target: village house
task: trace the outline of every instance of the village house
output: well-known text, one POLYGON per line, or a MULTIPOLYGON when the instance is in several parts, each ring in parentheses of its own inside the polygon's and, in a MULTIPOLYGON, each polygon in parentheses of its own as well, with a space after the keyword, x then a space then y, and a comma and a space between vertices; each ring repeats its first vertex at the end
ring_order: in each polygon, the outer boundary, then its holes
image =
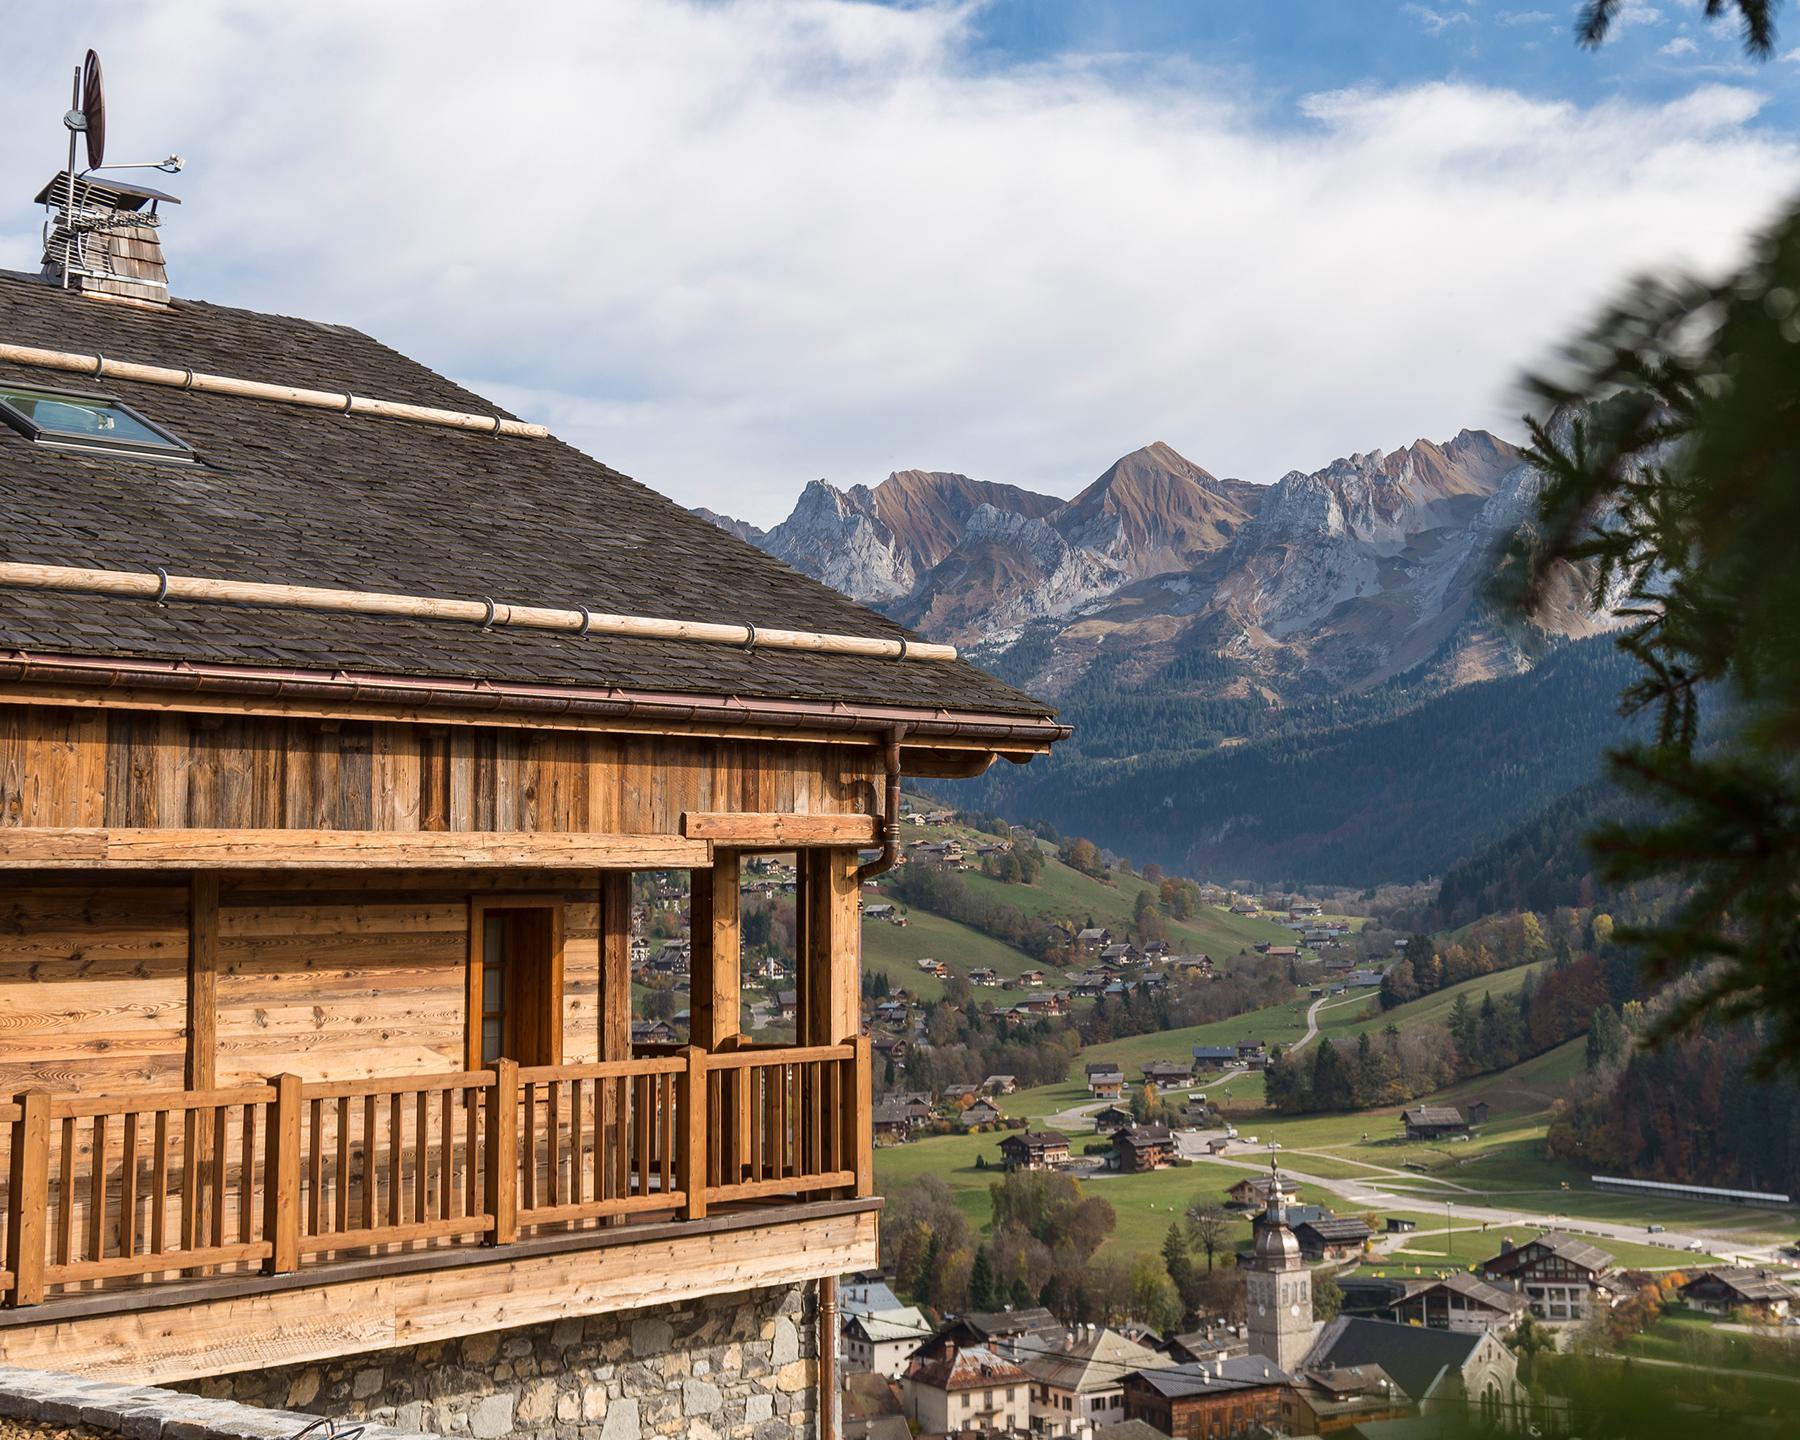
POLYGON ((1420 1105, 1403 1110, 1400 1117, 1403 1123, 1405 1138, 1409 1140, 1430 1140, 1453 1136, 1468 1136, 1471 1124, 1460 1109, 1448 1106, 1420 1105))
POLYGON ((1141 1068, 1144 1081, 1165 1088, 1179 1088, 1190 1084, 1193 1078, 1193 1065, 1172 1061, 1154 1061, 1143 1064, 1141 1068))
POLYGON ((1174 1160, 1174 1143, 1170 1130, 1164 1125, 1134 1125, 1115 1132, 1112 1137, 1111 1166, 1123 1173, 1141 1173, 1167 1167, 1174 1160))
POLYGON ((839 1399, 839 1429, 843 1440, 912 1440, 912 1430, 905 1417, 900 1387, 896 1381, 878 1372, 860 1372, 846 1368, 843 1389, 839 1399))
POLYGON ((652 1020, 634 1020, 631 1025, 631 1044, 635 1048, 658 1045, 671 1045, 677 1043, 677 1033, 667 1020, 656 1019, 652 1020))
POLYGON ((1755 1267, 1715 1267, 1693 1274, 1678 1290, 1682 1304, 1694 1310, 1717 1315, 1745 1314, 1765 1324, 1786 1319, 1795 1300, 1795 1291, 1769 1270, 1755 1267))
POLYGON ((1299 1191, 1293 1177, 1285 1173, 1268 1174, 1259 1173, 1250 1175, 1231 1186, 1227 1193, 1228 1204, 1235 1208, 1265 1209, 1272 1203, 1284 1207, 1298 1203, 1299 1191))
POLYGON ((1505 1334, 1515 1326, 1528 1310, 1528 1297, 1515 1289, 1491 1283, 1466 1272, 1454 1272, 1440 1279, 1420 1279, 1409 1282, 1403 1295, 1388 1307, 1393 1319, 1404 1323, 1471 1333, 1492 1329, 1505 1334))
POLYGON ((1359 1218, 1330 1216, 1291 1224, 1303 1258, 1310 1262, 1353 1258, 1361 1254, 1373 1233, 1367 1224, 1359 1218))
POLYGON ((1244 898, 1233 901, 1229 908, 1232 914, 1243 916, 1256 916, 1262 908, 1256 900, 1248 898, 1244 898))
POLYGON ((784 989, 777 992, 776 1001, 778 1018, 785 1023, 791 1023, 797 1018, 799 1005, 797 990, 784 989))
POLYGON ((1224 1069, 1236 1064, 1238 1060, 1238 1052, 1235 1046, 1227 1045, 1195 1045, 1192 1051, 1195 1069, 1214 1070, 1224 1069))
POLYGON ((911 1042, 903 1035, 882 1033, 872 1037, 872 1049, 884 1062, 891 1063, 897 1068, 903 1068, 911 1049, 911 1042))
POLYGON ((912 1306, 897 1306, 890 1309, 847 1314, 841 1322, 841 1350, 846 1371, 852 1373, 875 1373, 894 1379, 900 1378, 910 1360, 930 1336, 930 1326, 923 1312, 912 1306))
POLYGON ((1102 963, 1111 966, 1127 966, 1139 963, 1143 957, 1135 946, 1128 942, 1117 942, 1104 945, 1099 951, 1098 958, 1102 963))
POLYGON ((1166 1357, 1111 1328, 1089 1324, 1060 1335, 1042 1337, 1044 1342, 1018 1352, 1017 1362, 1031 1380, 1030 1421, 1033 1434, 1049 1437, 1079 1437, 1089 1435, 1095 1428, 1123 1421, 1125 1377, 1136 1370, 1165 1368, 1171 1363, 1166 1357))
POLYGON ((666 1401, 663 1374, 707 1372, 723 1407, 760 1407, 787 1433, 809 1434, 834 1370, 836 1276, 876 1262, 871 1046, 860 1035, 859 896, 896 853, 901 776, 977 776, 998 757, 1027 760, 1067 734, 1047 708, 352 328, 170 297, 161 250, 173 198, 102 173, 57 171, 44 276, 0 272, 0 867, 6 871, 4 1122, 11 1132, 0 1362, 148 1382, 195 1381, 247 1401, 320 1393, 346 1422, 427 1394, 420 1377, 452 1346, 412 1424, 469 1434, 464 1367, 513 1405, 540 1366, 569 1403, 623 1352, 608 1421, 666 1401), (746 857, 779 850, 798 862, 793 1044, 749 1044, 743 1032, 741 896, 746 857), (632 1027, 632 876, 654 872, 660 912, 687 908, 692 942, 666 942, 645 964, 690 979, 688 1042, 632 1027))
POLYGON ((972 985, 986 987, 997 987, 1000 983, 1000 978, 997 972, 990 967, 973 967, 969 973, 969 980, 972 985))
POLYGON ((1088 1063, 1085 1068, 1086 1082, 1090 1097, 1116 1100, 1121 1096, 1125 1083, 1124 1073, 1115 1063, 1109 1062, 1088 1063))
POLYGON ((933 1341, 965 1346, 982 1345, 1009 1359, 1017 1359, 1022 1352, 1047 1348, 1065 1333, 1062 1325, 1048 1309, 1041 1307, 1022 1307, 989 1312, 966 1312, 948 1323, 933 1341))
POLYGON ((1045 1171, 1066 1165, 1070 1159, 1070 1143, 1067 1137, 1056 1131, 1035 1132, 1025 1131, 1007 1135, 999 1144, 1005 1171, 1045 1171))
POLYGON ((1546 1321, 1579 1321, 1623 1298, 1618 1285, 1611 1280, 1614 1263, 1612 1255, 1580 1237, 1560 1232, 1548 1232, 1519 1247, 1503 1240, 1501 1253, 1480 1265, 1480 1276, 1490 1282, 1507 1284, 1523 1291, 1533 1317, 1546 1321))
POLYGON ((1006 1096, 1014 1094, 1018 1087, 1017 1078, 1012 1075, 990 1075, 983 1080, 981 1088, 990 1095, 1006 1096))
POLYGON ((910 1359, 902 1375, 902 1389, 908 1417, 922 1434, 1025 1431, 1030 1424, 1029 1379, 1019 1367, 985 1346, 964 1347, 951 1343, 934 1345, 910 1359))
POLYGON ((863 906, 862 917, 866 920, 892 920, 898 913, 896 906, 891 903, 885 902, 863 906))
POLYGON ((965 1129, 971 1130, 984 1125, 995 1125, 1004 1123, 1006 1117, 1001 1109, 991 1101, 984 1098, 975 1100, 963 1109, 957 1117, 957 1123, 965 1129))
POLYGON ((1140 1421, 1177 1440, 1226 1440, 1256 1433, 1271 1433, 1284 1422, 1289 1412, 1290 1377, 1261 1355, 1218 1356, 1208 1362, 1138 1370, 1123 1378, 1125 1416, 1140 1421))
POLYGON ((1129 1127, 1136 1122, 1129 1109, 1115 1105, 1100 1110, 1093 1115, 1092 1120, 1096 1133, 1104 1135, 1129 1127))
POLYGON ((1329 1435, 1345 1432, 1358 1436, 1381 1433, 1380 1422, 1411 1417, 1414 1409, 1409 1397, 1378 1364, 1362 1364, 1353 1366, 1323 1366, 1297 1371, 1292 1378, 1287 1424, 1291 1433, 1329 1435))
POLYGON ((1236 1044, 1236 1061, 1254 1070, 1265 1069, 1269 1058, 1269 1047, 1267 1041, 1251 1039, 1240 1039, 1236 1044))
POLYGON ((1322 912, 1322 908, 1318 902, 1301 900, 1290 903, 1287 913, 1290 917, 1298 919, 1303 918, 1318 917, 1322 912))

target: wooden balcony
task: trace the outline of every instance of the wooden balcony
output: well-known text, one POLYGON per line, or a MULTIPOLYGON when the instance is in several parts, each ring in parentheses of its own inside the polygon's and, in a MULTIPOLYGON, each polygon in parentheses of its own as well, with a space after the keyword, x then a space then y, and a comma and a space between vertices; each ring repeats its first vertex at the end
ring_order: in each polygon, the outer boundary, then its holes
MULTIPOLYGON (((46 1324, 66 1334, 71 1319, 256 1294, 468 1264, 630 1245, 636 1235, 670 1238, 873 1208, 872 1195, 868 1040, 860 1039, 826 1047, 751 1046, 714 1054, 693 1046, 616 1062, 523 1068, 506 1059, 484 1070, 315 1084, 286 1074, 254 1086, 96 1097, 31 1090, 0 1106, 0 1130, 9 1148, 4 1212, 6 1268, 0 1275, 11 1310, 0 1317, 0 1359, 29 1363, 19 1327, 46 1324)), ((180 1370, 138 1370, 174 1379, 180 1370)))

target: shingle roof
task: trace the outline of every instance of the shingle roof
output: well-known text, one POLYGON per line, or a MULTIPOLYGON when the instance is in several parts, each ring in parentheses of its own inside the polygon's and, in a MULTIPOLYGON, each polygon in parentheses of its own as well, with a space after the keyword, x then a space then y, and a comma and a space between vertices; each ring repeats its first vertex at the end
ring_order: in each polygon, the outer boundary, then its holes
POLYGON ((1121 1384, 1124 1375, 1132 1370, 1161 1368, 1170 1364, 1168 1359, 1108 1327, 1093 1333, 1083 1333, 1053 1346, 1030 1349, 1021 1355, 1021 1366, 1037 1383, 1079 1393, 1115 1389, 1121 1384))
POLYGON ((983 1346, 964 1348, 950 1346, 929 1357, 918 1357, 908 1365, 907 1375, 914 1383, 949 1391, 1025 1382, 1027 1377, 1017 1366, 983 1346))
POLYGON ((1416 1402, 1426 1399, 1445 1370, 1459 1371, 1486 1334, 1435 1329, 1361 1317, 1340 1317, 1323 1328, 1306 1358, 1304 1368, 1315 1369, 1378 1365, 1416 1402))
POLYGON ((1404 1123, 1419 1125, 1436 1126, 1462 1126, 1465 1122, 1461 1111, 1453 1107, 1433 1106, 1420 1106, 1401 1111, 1404 1123))
MULTIPOLYGON (((557 440, 504 439, 431 426, 0 364, 0 381, 112 393, 195 447, 204 464, 188 466, 94 458, 45 448, 0 425, 0 559, 289 583, 526 603, 889 637, 903 629, 557 440)), ((212 605, 152 603, 40 592, 0 591, 0 641, 31 651, 813 701, 937 708, 1023 717, 1048 715, 1049 708, 964 663, 911 662, 495 629, 460 624, 212 605)), ((10 342, 483 413, 499 407, 349 328, 184 300, 165 311, 94 302, 26 275, 0 271, 0 330, 10 342)))
POLYGON ((1151 1389, 1167 1398, 1174 1399, 1268 1385, 1285 1385, 1290 1381, 1287 1374, 1261 1355, 1246 1355, 1138 1371, 1136 1377, 1151 1389))

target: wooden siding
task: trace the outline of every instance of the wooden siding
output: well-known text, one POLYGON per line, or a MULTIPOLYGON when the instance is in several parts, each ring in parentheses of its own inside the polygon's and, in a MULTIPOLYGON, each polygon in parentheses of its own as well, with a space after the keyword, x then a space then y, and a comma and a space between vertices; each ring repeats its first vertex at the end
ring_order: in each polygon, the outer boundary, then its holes
POLYGON ((74 827, 601 833, 679 835, 683 812, 844 815, 879 810, 880 759, 872 746, 796 744, 246 716, 226 717, 34 705, 0 705, 0 828, 74 827))
POLYGON ((9 1095, 34 1084, 70 1091, 181 1087, 184 1077, 189 938, 187 884, 110 883, 78 886, 7 886, 0 890, 0 1094, 9 1095))

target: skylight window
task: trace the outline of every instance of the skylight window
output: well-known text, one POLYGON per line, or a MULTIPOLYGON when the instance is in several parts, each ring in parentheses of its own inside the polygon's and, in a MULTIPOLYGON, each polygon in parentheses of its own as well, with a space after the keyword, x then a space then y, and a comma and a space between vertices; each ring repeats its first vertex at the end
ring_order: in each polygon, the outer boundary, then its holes
POLYGON ((111 396, 95 393, 46 390, 0 382, 0 418, 36 443, 57 448, 168 461, 190 462, 195 458, 191 447, 111 396))

